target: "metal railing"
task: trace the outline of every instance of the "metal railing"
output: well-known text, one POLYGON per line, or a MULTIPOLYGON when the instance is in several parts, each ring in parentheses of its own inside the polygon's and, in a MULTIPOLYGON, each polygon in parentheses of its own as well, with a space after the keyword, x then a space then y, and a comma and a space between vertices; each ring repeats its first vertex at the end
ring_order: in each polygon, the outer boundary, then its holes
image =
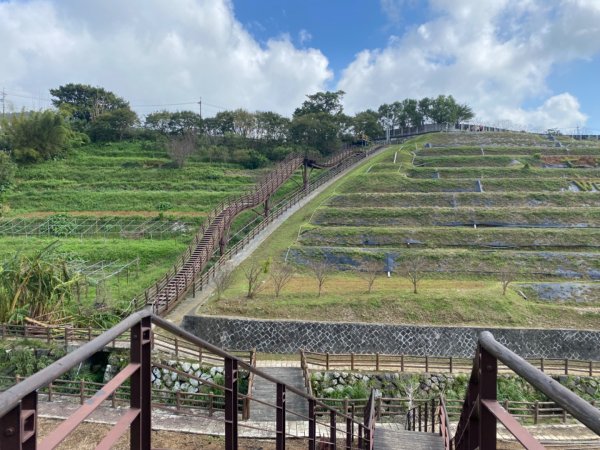
MULTIPOLYGON (((373 448, 374 430, 376 419, 372 395, 361 420, 356 416, 342 413, 293 386, 287 385, 254 367, 249 363, 206 342, 163 319, 146 309, 131 315, 118 324, 44 369, 0 394, 0 450, 42 449, 54 449, 80 424, 112 396, 125 387, 124 383, 129 380, 128 393, 129 407, 120 409, 121 414, 117 422, 97 445, 96 449, 109 449, 125 432, 130 434, 130 449, 151 449, 152 410, 153 394, 151 379, 152 370, 151 351, 153 326, 222 358, 224 362, 224 384, 218 387, 223 393, 223 414, 210 418, 222 424, 226 449, 237 449, 241 428, 258 429, 273 433, 277 449, 284 449, 287 436, 296 436, 286 424, 290 417, 305 424, 308 431, 306 438, 310 450, 322 444, 335 449, 339 439, 344 441, 345 449, 373 448), (130 334, 130 362, 111 380, 102 386, 70 416, 55 428, 38 444, 38 399, 39 393, 73 368, 86 360, 126 332, 130 334), (240 371, 250 372, 273 386, 276 396, 276 403, 239 392, 240 371), (247 422, 240 420, 240 405, 246 399, 267 408, 275 414, 275 428, 271 429, 261 422, 247 422), (301 409, 292 409, 294 396, 300 399, 301 409), (289 406, 287 396, 291 396, 289 406), (317 408, 325 413, 317 413, 317 408)), ((212 385, 204 379, 168 367, 169 371, 176 371, 178 375, 212 385)))
POLYGON ((510 432, 523 447, 529 449, 540 449, 545 448, 497 401, 497 385, 498 363, 502 362, 513 371, 595 433, 600 434, 600 411, 560 384, 496 341, 490 332, 483 332, 480 336, 470 380, 460 419, 453 440, 455 449, 481 449, 496 448, 496 430, 498 421, 510 432))
MULTIPOLYGON (((372 354, 350 353, 328 353, 303 351, 305 364, 312 369, 319 368, 327 370, 343 369, 350 370, 381 371, 410 372, 418 371, 428 372, 470 373, 472 367, 472 358, 407 355, 395 355, 378 353, 372 354)), ((594 376, 600 375, 600 361, 586 360, 550 358, 527 358, 526 361, 543 372, 554 374, 594 376)), ((509 367, 503 364, 499 364, 498 369, 502 371, 511 371, 509 367)))

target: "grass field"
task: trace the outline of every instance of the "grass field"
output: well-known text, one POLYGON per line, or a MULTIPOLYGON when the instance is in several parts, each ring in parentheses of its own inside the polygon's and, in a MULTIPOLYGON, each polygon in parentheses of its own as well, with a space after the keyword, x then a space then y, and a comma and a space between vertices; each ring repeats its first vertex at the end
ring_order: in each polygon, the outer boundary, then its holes
MULTIPOLYGON (((33 255, 53 242, 58 241, 56 253, 67 260, 70 268, 102 266, 120 268, 135 263, 130 270, 107 278, 99 287, 99 279, 109 275, 107 269, 93 277, 86 276, 84 304, 103 303, 123 311, 132 299, 161 278, 187 246, 205 215, 223 200, 249 190, 270 168, 247 170, 236 164, 209 163, 192 156, 181 169, 174 167, 164 149, 154 142, 135 142, 91 144, 72 151, 67 158, 18 167, 14 186, 2 197, 3 213, 0 222, 0 263, 18 254, 33 255), (167 233, 146 232, 146 230, 166 229, 167 233), (169 225, 176 231, 169 233, 169 225)), ((301 183, 301 174, 297 174, 278 191, 272 201, 276 201, 301 183)), ((254 212, 246 212, 236 219, 231 231, 232 235, 247 222, 257 216, 254 212)))
MULTIPOLYGON (((535 282, 540 279, 561 282, 589 282, 600 278, 600 267, 597 250, 600 245, 600 199, 596 192, 579 192, 573 188, 573 179, 597 178, 597 169, 543 169, 532 167, 543 155, 561 155, 567 152, 542 137, 517 133, 444 133, 423 136, 387 150, 347 175, 284 223, 234 275, 232 283, 219 300, 215 296, 198 312, 257 317, 404 323, 459 324, 594 328, 600 316, 600 311, 594 303, 576 303, 573 299, 554 303, 525 299, 519 293, 518 282, 535 282), (295 275, 277 299, 269 273, 263 274, 263 290, 252 299, 246 298, 245 269, 256 263, 271 261, 270 268, 285 260, 294 264, 295 275), (382 266, 387 254, 397 261, 393 278, 377 278, 372 293, 366 293, 367 283, 356 269, 370 260, 382 266), (403 271, 405 262, 417 259, 425 264, 417 295, 403 271), (321 296, 317 297, 317 282, 308 266, 315 261, 324 261, 329 268, 321 296), (504 296, 501 280, 503 272, 510 272, 509 288, 504 296), (492 149, 489 156, 473 153, 481 146, 492 149), (417 164, 428 161, 428 168, 413 167, 417 164), (434 169, 441 174, 441 179, 432 179, 434 169), (475 182, 480 177, 483 193, 475 182), (423 148, 427 142, 435 148, 423 148), (481 228, 482 222, 492 226, 481 228)), ((594 155, 600 147, 571 145, 570 151, 594 155)))

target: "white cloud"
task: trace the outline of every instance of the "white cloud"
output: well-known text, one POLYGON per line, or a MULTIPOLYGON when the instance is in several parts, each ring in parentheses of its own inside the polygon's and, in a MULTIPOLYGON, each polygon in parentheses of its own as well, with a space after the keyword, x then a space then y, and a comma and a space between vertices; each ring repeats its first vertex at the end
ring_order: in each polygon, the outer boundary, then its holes
POLYGON ((303 29, 301 29, 299 33, 299 40, 300 44, 304 45, 306 43, 311 41, 312 40, 312 36, 307 30, 303 29))
POLYGON ((578 101, 568 93, 554 95, 545 83, 554 66, 575 59, 590 58, 600 52, 600 2, 596 0, 564 0, 550 4, 542 0, 430 0, 431 19, 390 42, 385 49, 361 51, 342 74, 338 87, 347 92, 345 99, 347 109, 352 112, 403 98, 452 94, 459 100, 470 104, 482 119, 491 120, 508 119, 538 126, 571 127, 576 122, 585 122, 586 118, 580 111, 578 101), (524 110, 521 105, 538 100, 542 105, 538 108, 524 110))
MULTIPOLYGON (((0 81, 8 89, 31 94, 70 82, 79 82, 102 86, 124 97, 133 104, 164 104, 196 99, 202 96, 205 102, 232 108, 266 109, 288 114, 303 101, 306 94, 321 90, 332 76, 327 59, 318 49, 297 49, 287 36, 270 39, 262 47, 235 18, 230 0, 130 0, 126 1, 110 0, 83 2, 75 0, 19 2, 15 0, 0 4, 0 40, 5 51, 0 69, 0 81)), ((204 109, 209 115, 216 110, 204 109)))

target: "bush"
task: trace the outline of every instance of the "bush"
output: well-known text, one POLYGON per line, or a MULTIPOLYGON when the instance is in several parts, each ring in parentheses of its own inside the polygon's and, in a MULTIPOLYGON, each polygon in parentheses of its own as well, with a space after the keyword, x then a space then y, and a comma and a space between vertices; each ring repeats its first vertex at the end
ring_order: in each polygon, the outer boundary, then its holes
POLYGON ((14 179, 15 170, 15 166, 7 153, 0 151, 0 194, 6 190, 10 187, 14 179))
POLYGON ((270 161, 263 155, 255 150, 236 150, 233 154, 233 162, 237 162, 247 169, 255 169, 263 167, 267 165, 270 161))
POLYGON ((61 114, 50 110, 39 112, 23 113, 11 116, 4 124, 8 145, 13 152, 15 160, 26 163, 49 159, 63 155, 70 148, 72 133, 68 125, 61 114))

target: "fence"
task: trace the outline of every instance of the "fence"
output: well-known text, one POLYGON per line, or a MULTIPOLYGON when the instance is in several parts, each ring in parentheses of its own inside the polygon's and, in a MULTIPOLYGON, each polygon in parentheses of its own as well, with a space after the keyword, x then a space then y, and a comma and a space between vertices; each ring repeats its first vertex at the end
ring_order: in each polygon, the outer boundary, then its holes
MULTIPOLYGON (((442 357, 406 355, 374 354, 357 354, 353 353, 345 354, 310 352, 301 351, 301 359, 303 358, 307 367, 312 369, 317 368, 328 370, 336 369, 357 370, 412 372, 418 371, 425 372, 433 372, 466 373, 471 371, 473 360, 468 358, 442 357)), ((529 358, 525 360, 543 372, 554 374, 594 376, 600 376, 600 361, 565 359, 543 358, 529 358)), ((511 371, 507 366, 499 364, 498 368, 502 371, 511 371)))
MULTIPOLYGON (((78 346, 91 341, 102 334, 103 330, 95 329, 91 327, 85 328, 79 328, 67 326, 50 326, 44 327, 36 325, 22 325, 0 324, 0 339, 19 338, 41 340, 49 344, 57 344, 65 347, 78 346)), ((223 359, 201 347, 193 345, 188 342, 177 337, 164 333, 152 332, 152 350, 171 355, 178 359, 183 359, 216 366, 223 364, 223 359)), ((229 352, 238 358, 250 364, 257 359, 255 350, 247 351, 234 351, 229 352)), ((124 348, 129 344, 130 340, 128 333, 123 333, 112 341, 108 346, 114 348, 124 348)))

